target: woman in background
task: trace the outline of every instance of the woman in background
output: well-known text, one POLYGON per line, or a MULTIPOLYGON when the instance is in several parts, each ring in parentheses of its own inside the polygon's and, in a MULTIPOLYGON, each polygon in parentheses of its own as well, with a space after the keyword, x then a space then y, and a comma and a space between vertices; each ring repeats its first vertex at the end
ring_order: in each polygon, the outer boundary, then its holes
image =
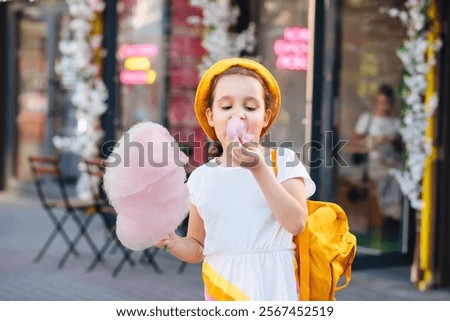
MULTIPOLYGON (((358 120, 354 129, 353 140, 354 145, 358 145, 367 147, 368 153, 368 164, 367 164, 369 184, 369 189, 372 197, 375 198, 374 206, 376 211, 380 212, 377 216, 383 218, 381 223, 383 238, 390 241, 394 241, 398 240, 401 215, 401 194, 399 186, 394 177, 390 175, 389 170, 393 168, 400 168, 402 160, 401 149, 401 138, 399 132, 401 124, 401 119, 392 115, 395 105, 395 97, 394 90, 388 85, 383 84, 379 88, 374 99, 374 108, 372 112, 367 112, 361 115, 358 120)), ((375 227, 380 224, 375 217, 375 227)))

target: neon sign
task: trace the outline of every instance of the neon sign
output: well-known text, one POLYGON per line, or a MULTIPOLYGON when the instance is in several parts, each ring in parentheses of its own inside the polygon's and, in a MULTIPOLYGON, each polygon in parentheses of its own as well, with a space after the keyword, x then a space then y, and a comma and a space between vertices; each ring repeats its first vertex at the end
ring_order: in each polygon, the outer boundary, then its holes
POLYGON ((158 53, 158 47, 153 44, 127 44, 120 46, 118 52, 119 58, 123 60, 123 68, 120 72, 119 78, 121 83, 128 85, 149 85, 154 83, 157 75, 155 70, 151 69, 151 64, 150 57, 157 57, 158 53))
POLYGON ((156 73, 154 70, 142 71, 136 71, 122 70, 120 73, 120 82, 124 84, 131 85, 148 85, 154 83, 156 79, 156 73))
POLYGON ((308 64, 308 51, 310 35, 308 28, 296 27, 287 27, 284 31, 284 38, 275 41, 274 46, 274 51, 277 56, 276 67, 280 69, 304 71, 307 70, 308 64))
POLYGON ((124 62, 124 65, 127 70, 135 71, 136 70, 146 70, 150 69, 151 64, 149 59, 145 57, 129 57, 131 58, 127 58, 124 62))
POLYGON ((121 45, 119 49, 119 58, 124 59, 131 57, 137 57, 141 56, 148 57, 156 57, 158 54, 158 49, 157 45, 153 44, 124 44, 126 45, 121 45))

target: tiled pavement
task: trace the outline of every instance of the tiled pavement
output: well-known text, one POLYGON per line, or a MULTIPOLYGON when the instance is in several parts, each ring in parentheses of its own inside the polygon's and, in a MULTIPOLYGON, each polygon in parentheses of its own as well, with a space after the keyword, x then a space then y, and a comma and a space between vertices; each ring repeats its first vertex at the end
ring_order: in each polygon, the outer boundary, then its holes
MULTIPOLYGON (((63 268, 58 268, 57 263, 65 249, 62 239, 58 238, 38 264, 32 261, 53 227, 35 195, 31 191, 27 193, 0 193, 0 300, 7 301, 68 300, 135 301, 147 300, 164 301, 168 300, 185 301, 203 300, 202 285, 200 273, 201 265, 187 265, 183 273, 177 273, 181 262, 161 250, 156 253, 155 258, 163 273, 158 273, 148 264, 138 263, 133 267, 125 265, 116 278, 111 274, 119 259, 119 251, 108 253, 105 262, 101 263, 92 271, 86 271, 94 256, 83 240, 80 244, 78 257, 71 256, 63 268)), ((337 293, 337 300, 415 300, 419 301, 438 300, 450 301, 450 289, 432 290, 424 292, 418 292, 408 279, 408 267, 393 267, 387 269, 354 271, 349 287, 337 293)), ((104 240, 105 234, 100 218, 95 218, 89 230, 98 245, 104 240)), ((139 261, 140 253, 134 253, 134 261, 139 261)))

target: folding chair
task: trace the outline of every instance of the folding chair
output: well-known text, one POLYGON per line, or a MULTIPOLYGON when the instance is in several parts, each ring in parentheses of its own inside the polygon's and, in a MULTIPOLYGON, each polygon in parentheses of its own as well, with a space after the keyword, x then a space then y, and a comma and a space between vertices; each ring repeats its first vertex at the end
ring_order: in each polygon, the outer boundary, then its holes
POLYGON ((64 178, 60 169, 58 156, 30 156, 29 161, 35 185, 40 201, 54 225, 53 230, 34 260, 35 262, 39 262, 59 233, 67 245, 67 249, 57 265, 62 268, 70 255, 71 254, 77 255, 76 246, 82 237, 86 238, 87 243, 94 253, 98 251, 96 246, 87 232, 87 229, 93 217, 94 208, 92 202, 69 197, 68 189, 65 183, 64 178), (69 218, 73 220, 78 228, 76 236, 71 240, 66 231, 63 227, 69 218), (88 214, 86 219, 82 219, 79 212, 88 214), (58 218, 58 211, 63 211, 62 217, 58 218), (50 190, 50 186, 57 187, 56 190, 50 190))
MULTIPOLYGON (((122 258, 114 269, 113 272, 113 276, 116 277, 124 265, 127 261, 132 267, 135 264, 131 257, 133 251, 123 246, 117 237, 116 232, 116 218, 117 214, 112 206, 107 201, 106 194, 103 189, 103 179, 105 171, 106 162, 100 158, 93 158, 95 159, 84 160, 87 171, 91 179, 91 187, 97 207, 97 212, 102 218, 105 226, 109 234, 105 242, 88 268, 88 270, 93 270, 99 262, 103 261, 104 256, 106 252, 111 245, 115 245, 122 253, 122 258)), ((145 258, 158 274, 162 272, 155 261, 152 253, 148 249, 143 251, 141 261, 142 263, 145 258)))

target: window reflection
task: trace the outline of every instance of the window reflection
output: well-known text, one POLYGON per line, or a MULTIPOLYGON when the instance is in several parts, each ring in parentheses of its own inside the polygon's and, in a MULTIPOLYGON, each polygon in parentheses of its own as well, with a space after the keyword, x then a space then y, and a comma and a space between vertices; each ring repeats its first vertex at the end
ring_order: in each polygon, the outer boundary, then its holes
POLYGON ((262 3, 260 10, 258 32, 258 54, 262 57, 262 63, 273 73, 279 84, 282 96, 282 107, 276 123, 270 132, 270 139, 278 143, 285 142, 291 142, 293 143, 289 146, 298 152, 301 152, 305 137, 304 133, 305 129, 304 121, 305 113, 306 79, 306 71, 298 70, 291 70, 288 68, 277 68, 277 62, 278 56, 274 47, 277 41, 285 39, 285 32, 287 28, 307 28, 308 16, 308 1, 279 1, 267 0, 262 3))
POLYGON ((162 27, 163 0, 121 0, 119 5, 118 52, 118 64, 120 92, 120 98, 118 136, 138 122, 150 120, 161 124, 162 117, 161 110, 161 98, 163 87, 162 81, 165 68, 165 62, 160 49, 164 48, 163 43, 164 39, 162 27))
MULTIPOLYGON (((339 167, 338 192, 338 201, 348 214, 350 227, 358 236, 358 242, 361 247, 382 252, 400 251, 401 247, 401 227, 403 216, 403 198, 398 187, 398 183, 389 174, 389 169, 402 166, 401 143, 395 143, 398 135, 400 109, 398 100, 389 101, 392 96, 396 96, 395 90, 399 84, 403 66, 396 55, 396 50, 400 47, 405 35, 404 28, 399 21, 379 12, 380 3, 368 1, 352 1, 348 0, 344 2, 342 16, 340 94, 340 110, 338 124, 340 138, 349 141, 343 155, 350 167, 339 167), (389 85, 393 90, 392 95, 380 94, 380 87, 383 83, 389 85)), ((399 1, 387 0, 382 5, 393 6, 399 1)))

